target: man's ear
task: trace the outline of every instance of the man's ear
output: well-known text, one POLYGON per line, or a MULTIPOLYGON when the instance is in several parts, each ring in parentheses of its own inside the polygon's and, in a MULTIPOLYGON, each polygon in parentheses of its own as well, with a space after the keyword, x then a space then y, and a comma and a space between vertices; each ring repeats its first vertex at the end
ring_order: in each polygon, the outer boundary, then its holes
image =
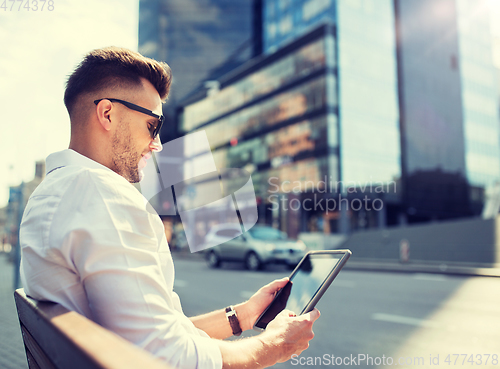
POLYGON ((111 112, 113 108, 113 104, 108 100, 104 99, 97 104, 96 108, 96 112, 98 120, 100 124, 104 130, 109 131, 111 130, 111 112))

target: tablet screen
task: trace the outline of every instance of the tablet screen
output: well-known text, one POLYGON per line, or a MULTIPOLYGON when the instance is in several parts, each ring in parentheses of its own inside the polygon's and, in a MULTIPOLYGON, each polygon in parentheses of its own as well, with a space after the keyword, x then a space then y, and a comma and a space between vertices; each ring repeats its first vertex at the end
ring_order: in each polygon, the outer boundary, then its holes
POLYGON ((292 311, 298 315, 302 314, 310 301, 316 295, 327 278, 330 275, 344 255, 342 252, 337 254, 308 254, 299 267, 291 276, 289 281, 278 294, 269 307, 261 317, 256 325, 259 328, 265 329, 268 323, 274 319, 284 308, 292 311))

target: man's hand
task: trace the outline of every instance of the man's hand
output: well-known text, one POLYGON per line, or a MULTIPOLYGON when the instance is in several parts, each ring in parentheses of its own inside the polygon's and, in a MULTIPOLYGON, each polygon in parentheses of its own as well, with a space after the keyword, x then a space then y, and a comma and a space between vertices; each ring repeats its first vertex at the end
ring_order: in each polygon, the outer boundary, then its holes
POLYGON ((266 330, 261 337, 265 345, 267 340, 267 343, 275 347, 279 354, 276 361, 281 362, 289 360, 293 354, 298 355, 309 347, 309 342, 314 336, 312 328, 315 321, 319 318, 320 314, 319 310, 313 308, 312 312, 296 317, 294 313, 288 310, 283 311, 272 321, 268 324, 266 330))
POLYGON ((252 329, 255 322, 265 309, 272 301, 277 292, 286 285, 290 278, 286 277, 272 282, 259 289, 247 302, 237 305, 236 307, 241 326, 243 330, 252 329))
POLYGON ((315 309, 308 313, 297 317, 295 314, 287 310, 282 311, 275 319, 268 324, 266 330, 260 335, 241 340, 229 342, 225 341, 217 341, 221 350, 223 361, 223 369, 256 368, 254 369, 272 366, 278 362, 284 362, 290 359, 293 354, 298 355, 309 347, 309 342, 314 336, 312 328, 314 322, 320 315, 319 310, 315 309))
MULTIPOLYGON (((257 291, 248 301, 234 306, 240 323, 242 330, 248 330, 253 328, 253 324, 264 310, 272 301, 277 291, 286 285, 288 278, 284 278, 270 283, 257 291)), ((231 327, 227 321, 224 309, 218 309, 220 310, 190 318, 194 325, 198 328, 206 332, 211 338, 223 339, 232 335, 231 327)))

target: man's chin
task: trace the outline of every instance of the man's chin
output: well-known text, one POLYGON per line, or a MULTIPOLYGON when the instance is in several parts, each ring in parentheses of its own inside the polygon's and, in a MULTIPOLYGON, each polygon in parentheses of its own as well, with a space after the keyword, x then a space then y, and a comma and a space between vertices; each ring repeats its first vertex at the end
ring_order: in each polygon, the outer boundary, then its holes
POLYGON ((147 154, 147 155, 141 157, 141 158, 139 161, 137 171, 138 182, 142 181, 145 176, 144 172, 144 168, 148 165, 148 159, 151 158, 151 154, 147 154))
POLYGON ((143 170, 139 170, 138 173, 138 181, 136 182, 139 182, 143 180, 145 176, 144 173, 144 171, 143 170))
POLYGON ((125 175, 121 175, 130 183, 137 183, 141 181, 144 176, 144 175, 142 172, 142 170, 137 170, 133 172, 128 172, 126 176, 125 175))

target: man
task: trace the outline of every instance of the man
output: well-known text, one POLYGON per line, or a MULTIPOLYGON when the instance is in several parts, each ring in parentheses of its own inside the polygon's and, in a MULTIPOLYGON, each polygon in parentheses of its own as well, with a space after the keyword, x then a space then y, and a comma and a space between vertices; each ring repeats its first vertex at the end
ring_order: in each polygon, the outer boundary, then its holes
POLYGON ((234 333, 251 328, 256 319, 271 301, 276 291, 287 283, 286 279, 275 281, 262 288, 245 303, 217 311, 189 319, 183 314, 178 296, 173 290, 174 273, 173 264, 160 218, 146 209, 145 198, 130 184, 141 180, 141 170, 152 151, 162 149, 157 136, 162 123, 162 102, 168 95, 171 79, 170 69, 166 64, 157 62, 125 49, 107 48, 90 52, 68 79, 64 100, 71 120, 71 137, 69 149, 50 155, 47 159, 47 176, 30 198, 24 214, 21 231, 22 256, 21 277, 27 294, 36 299, 53 301, 84 315, 166 361, 175 367, 188 368, 258 368, 285 361, 306 349, 313 336, 312 325, 319 316, 317 309, 298 318, 286 311, 271 322, 265 332, 257 336, 237 341, 221 341, 234 333))

